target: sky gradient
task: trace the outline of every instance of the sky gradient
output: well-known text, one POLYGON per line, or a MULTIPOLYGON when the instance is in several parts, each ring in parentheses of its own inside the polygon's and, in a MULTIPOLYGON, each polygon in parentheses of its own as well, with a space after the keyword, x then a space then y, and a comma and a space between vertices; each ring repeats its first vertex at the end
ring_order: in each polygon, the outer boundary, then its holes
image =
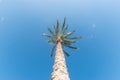
POLYGON ((47 29, 48 27, 52 28, 58 18, 61 24, 65 16, 67 18, 67 22, 69 25, 69 31, 76 29, 77 31, 75 35, 82 35, 83 39, 80 40, 74 45, 80 48, 78 51, 67 50, 69 51, 71 56, 66 58, 68 69, 70 76, 71 80, 120 80, 120 0, 0 0, 0 80, 50 80, 50 76, 52 71, 52 67, 55 59, 50 57, 50 53, 52 46, 46 42, 47 38, 43 37, 41 33, 48 33, 47 29))

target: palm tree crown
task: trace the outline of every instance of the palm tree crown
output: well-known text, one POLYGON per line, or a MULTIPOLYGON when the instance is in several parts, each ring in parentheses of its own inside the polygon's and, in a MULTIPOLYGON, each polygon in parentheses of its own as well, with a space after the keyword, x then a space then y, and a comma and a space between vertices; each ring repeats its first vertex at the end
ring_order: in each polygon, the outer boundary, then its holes
MULTIPOLYGON (((79 49, 76 47, 70 46, 77 41, 77 40, 82 38, 82 36, 72 37, 71 36, 74 32, 75 34, 75 30, 74 30, 71 32, 67 32, 68 28, 68 25, 66 25, 66 18, 64 18, 64 21, 61 28, 59 27, 59 23, 58 19, 57 22, 55 26, 54 27, 54 31, 49 28, 48 29, 48 30, 50 34, 45 34, 44 32, 43 36, 45 36, 49 38, 48 43, 52 43, 55 44, 52 49, 51 56, 53 56, 54 50, 58 42, 59 42, 65 47, 66 47, 70 48, 75 50, 79 49)), ((63 50, 66 55, 66 56, 70 56, 69 55, 63 48, 63 50)))

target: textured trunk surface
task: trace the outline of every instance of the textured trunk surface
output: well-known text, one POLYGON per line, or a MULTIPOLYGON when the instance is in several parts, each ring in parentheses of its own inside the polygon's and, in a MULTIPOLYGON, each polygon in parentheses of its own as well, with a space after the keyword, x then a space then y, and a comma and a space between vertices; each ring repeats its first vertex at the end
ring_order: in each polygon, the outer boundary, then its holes
POLYGON ((59 41, 56 48, 56 53, 55 60, 53 68, 53 72, 51 78, 51 80, 70 80, 69 75, 67 70, 66 63, 65 59, 64 54, 61 43, 59 41))

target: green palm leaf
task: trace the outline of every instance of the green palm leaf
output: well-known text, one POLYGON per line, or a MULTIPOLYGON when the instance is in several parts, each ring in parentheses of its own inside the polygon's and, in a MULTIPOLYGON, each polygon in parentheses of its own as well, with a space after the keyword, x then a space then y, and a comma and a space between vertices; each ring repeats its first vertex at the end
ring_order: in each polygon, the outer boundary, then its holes
POLYGON ((72 49, 77 50, 79 49, 76 47, 71 46, 67 45, 63 45, 65 46, 72 49))
POLYGON ((53 56, 55 48, 56 48, 56 44, 55 44, 52 49, 51 54, 51 58, 53 56))
POLYGON ((66 22, 66 18, 64 18, 64 21, 62 27, 62 32, 64 30, 66 22))
POLYGON ((49 40, 46 42, 51 43, 55 43, 55 40, 49 40))
POLYGON ((71 42, 64 42, 61 44, 66 45, 71 45, 71 42))
POLYGON ((81 36, 76 36, 78 37, 69 38, 72 39, 77 39, 75 40, 80 39, 83 37, 81 36))
POLYGON ((65 33, 68 29, 68 25, 63 29, 62 34, 66 34, 65 33))
POLYGON ((75 30, 71 32, 68 32, 68 33, 63 36, 66 37, 67 37, 71 35, 75 32, 75 30))
POLYGON ((70 56, 69 53, 64 50, 63 49, 64 54, 69 57, 70 56))
POLYGON ((49 38, 53 37, 49 35, 44 33, 43 36, 45 36, 49 38))
POLYGON ((63 39, 63 41, 71 43, 73 43, 77 40, 72 39, 68 39, 67 38, 63 39))
POLYGON ((55 27, 54 26, 56 35, 57 37, 59 32, 60 31, 59 28, 59 23, 58 19, 55 27))
POLYGON ((54 35, 54 33, 49 27, 48 29, 49 33, 53 35, 54 35))

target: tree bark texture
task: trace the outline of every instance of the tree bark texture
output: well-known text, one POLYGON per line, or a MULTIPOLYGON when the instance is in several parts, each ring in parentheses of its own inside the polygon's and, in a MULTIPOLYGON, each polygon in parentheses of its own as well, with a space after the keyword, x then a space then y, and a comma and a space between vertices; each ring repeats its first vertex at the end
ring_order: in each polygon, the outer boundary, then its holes
POLYGON ((51 76, 51 80, 70 80, 68 70, 67 72, 67 68, 64 54, 62 47, 62 46, 61 42, 58 42, 56 49, 55 61, 54 64, 53 68, 53 72, 51 76))

